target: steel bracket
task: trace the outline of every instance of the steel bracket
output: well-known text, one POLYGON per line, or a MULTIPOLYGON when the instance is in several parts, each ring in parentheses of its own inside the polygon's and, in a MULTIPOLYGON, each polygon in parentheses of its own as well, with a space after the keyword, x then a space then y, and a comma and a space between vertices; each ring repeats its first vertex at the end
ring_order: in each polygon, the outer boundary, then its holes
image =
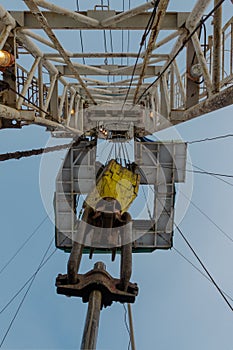
POLYGON ((62 294, 68 296, 81 297, 83 302, 85 303, 89 301, 89 297, 91 292, 95 290, 101 291, 102 295, 102 303, 101 307, 106 307, 111 305, 113 301, 124 303, 134 303, 135 298, 138 294, 138 287, 136 283, 129 283, 127 291, 123 291, 120 289, 121 283, 120 279, 113 278, 109 273, 103 270, 97 269, 95 268, 85 274, 77 274, 77 283, 73 284, 69 283, 67 274, 63 275, 59 274, 56 280, 57 293, 62 294))

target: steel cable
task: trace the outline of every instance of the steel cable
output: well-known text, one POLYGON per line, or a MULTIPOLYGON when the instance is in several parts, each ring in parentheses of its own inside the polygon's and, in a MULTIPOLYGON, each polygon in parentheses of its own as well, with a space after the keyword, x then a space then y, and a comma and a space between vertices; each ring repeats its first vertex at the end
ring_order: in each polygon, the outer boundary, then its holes
POLYGON ((133 69, 130 82, 122 107, 122 110, 128 98, 130 90, 131 89, 133 80, 137 66, 144 43, 152 27, 153 22, 155 17, 157 8, 160 1, 161 0, 156 0, 155 3, 154 8, 152 12, 146 27, 141 39, 139 50, 137 55, 136 59, 133 69))
POLYGON ((15 313, 4 335, 0 344, 0 348, 1 348, 5 341, 7 336, 8 335, 19 312, 22 307, 25 300, 30 290, 37 275, 41 267, 45 260, 47 254, 53 242, 54 238, 52 238, 46 250, 36 271, 33 276, 27 289, 21 300, 15 313))
MULTIPOLYGON (((83 40, 82 32, 83 31, 79 30, 79 34, 80 38, 81 49, 82 53, 84 53, 84 49, 83 40)), ((79 0, 76 0, 77 11, 79 12, 80 11, 79 0)), ((84 66, 86 64, 85 59, 84 57, 82 58, 84 66)))
MULTIPOLYGON (((233 303, 233 298, 227 293, 222 289, 219 287, 213 278, 210 274, 206 268, 206 266, 204 269, 207 274, 208 275, 205 274, 182 253, 175 247, 174 248, 173 244, 171 248, 187 262, 194 268, 204 277, 210 282, 216 286, 217 285, 218 291, 221 291, 221 294, 227 303, 230 307, 233 312, 233 308, 232 307, 226 298, 227 296, 233 303)), ((163 239, 166 243, 171 244, 171 242, 162 235, 158 233, 157 234, 158 236, 163 239)), ((167 211, 165 207, 164 210, 169 217, 170 217, 170 215, 168 211, 167 211)), ((149 209, 148 207, 148 212, 151 217, 151 214, 149 209)), ((144 192, 145 200, 147 200, 145 194, 144 192)), ((178 227, 174 222, 174 224, 176 228, 178 227)), ((201 265, 202 267, 204 266, 203 262, 201 265)), ((153 192, 155 192, 151 187, 150 187, 153 192)))
POLYGON ((8 308, 15 299, 34 277, 35 275, 36 274, 41 270, 52 257, 56 252, 58 249, 59 248, 55 248, 53 252, 48 256, 38 270, 38 272, 37 271, 32 274, 22 286, 12 297, 7 303, 0 311, 0 315, 8 308))
POLYGON ((19 253, 32 238, 38 231, 39 229, 45 222, 49 217, 48 213, 45 217, 38 225, 33 231, 27 238, 23 243, 16 251, 11 257, 4 265, 0 270, 0 274, 4 271, 15 258, 19 253))
POLYGON ((174 61, 176 58, 185 47, 186 45, 192 37, 201 27, 223 3, 226 0, 220 0, 218 4, 210 11, 206 17, 199 22, 199 23, 194 29, 187 37, 188 38, 184 39, 182 46, 180 48, 172 58, 166 65, 155 80, 149 85, 139 97, 135 104, 138 104, 141 99, 146 93, 163 75, 168 69, 174 61))

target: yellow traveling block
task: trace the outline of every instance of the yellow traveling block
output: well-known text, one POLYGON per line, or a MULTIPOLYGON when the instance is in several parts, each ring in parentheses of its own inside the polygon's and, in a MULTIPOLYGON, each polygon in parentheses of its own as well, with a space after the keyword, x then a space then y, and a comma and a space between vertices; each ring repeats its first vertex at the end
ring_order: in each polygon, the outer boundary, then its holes
POLYGON ((131 204, 137 196, 140 182, 140 175, 134 173, 134 172, 119 164, 116 160, 112 159, 105 168, 102 173, 101 177, 97 179, 97 182, 95 187, 87 197, 85 201, 87 205, 88 205, 94 209, 96 209, 98 204, 101 200, 106 198, 111 199, 115 199, 120 205, 122 213, 128 210, 131 204))

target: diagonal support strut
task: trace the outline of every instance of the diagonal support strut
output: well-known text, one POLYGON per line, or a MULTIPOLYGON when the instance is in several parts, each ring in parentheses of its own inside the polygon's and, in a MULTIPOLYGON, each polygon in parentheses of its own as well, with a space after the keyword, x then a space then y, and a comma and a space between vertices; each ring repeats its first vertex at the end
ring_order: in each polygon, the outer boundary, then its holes
POLYGON ((82 88, 83 88, 87 95, 94 104, 97 104, 93 97, 89 91, 86 85, 83 81, 77 70, 73 65, 71 61, 66 52, 53 32, 49 26, 47 20, 39 9, 34 0, 23 0, 41 25, 43 29, 53 43, 56 48, 59 52, 67 65, 79 82, 82 88))

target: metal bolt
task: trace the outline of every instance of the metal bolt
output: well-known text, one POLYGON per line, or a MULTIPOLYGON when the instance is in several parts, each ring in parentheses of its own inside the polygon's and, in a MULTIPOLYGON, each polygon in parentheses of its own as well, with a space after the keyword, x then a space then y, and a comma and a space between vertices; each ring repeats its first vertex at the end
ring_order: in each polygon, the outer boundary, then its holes
POLYGON ((106 265, 102 262, 98 261, 100 262, 96 262, 94 265, 94 267, 95 269, 106 270, 106 265))

